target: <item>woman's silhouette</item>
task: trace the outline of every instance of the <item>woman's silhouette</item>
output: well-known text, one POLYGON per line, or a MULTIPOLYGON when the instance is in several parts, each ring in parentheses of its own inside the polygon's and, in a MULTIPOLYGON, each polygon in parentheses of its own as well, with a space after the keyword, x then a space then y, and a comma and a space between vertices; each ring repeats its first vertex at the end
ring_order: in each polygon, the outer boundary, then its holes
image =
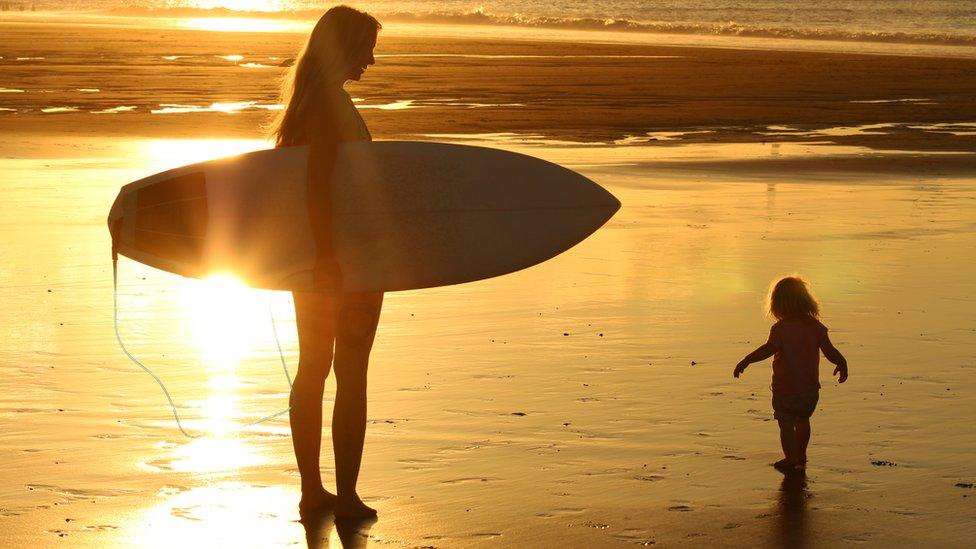
MULTIPOLYGON (((361 462, 366 424, 367 386, 367 365, 383 300, 383 293, 345 293, 339 292, 294 292, 300 356, 299 365, 291 395, 290 423, 295 454, 301 478, 302 497, 298 507, 302 514, 334 509, 337 517, 366 517, 377 513, 360 499, 356 487, 361 462), (319 467, 324 383, 333 367, 336 373, 337 387, 332 423, 332 436, 335 459, 337 494, 333 496, 322 484, 319 467)), ((315 276, 326 283, 337 281, 338 270, 332 256, 327 177, 331 172, 339 142, 370 140, 370 134, 343 86, 347 80, 359 80, 368 66, 374 63, 373 53, 380 24, 370 15, 345 6, 338 6, 327 11, 316 24, 284 84, 282 98, 286 107, 275 121, 273 132, 277 146, 310 145, 309 209, 316 231, 318 258, 315 276)))

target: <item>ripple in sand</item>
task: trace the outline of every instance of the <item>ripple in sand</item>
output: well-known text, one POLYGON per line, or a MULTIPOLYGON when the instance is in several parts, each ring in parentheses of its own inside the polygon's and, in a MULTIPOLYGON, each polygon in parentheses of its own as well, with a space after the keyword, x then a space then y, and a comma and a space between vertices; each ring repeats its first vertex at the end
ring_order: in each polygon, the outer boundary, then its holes
POLYGON ((84 527, 83 526, 83 530, 88 531, 109 531, 116 530, 120 527, 113 525, 88 525, 84 527))
POLYGON ((170 514, 175 517, 193 521, 202 521, 203 519, 194 515, 196 507, 175 507, 170 510, 170 514))
POLYGON ((277 104, 259 104, 255 101, 243 101, 239 102, 216 102, 209 105, 166 104, 159 104, 160 108, 150 110, 150 114, 178 114, 212 112, 218 112, 232 114, 245 110, 257 109, 258 110, 282 110, 285 106, 277 104))
POLYGON ((955 123, 937 123, 921 125, 909 125, 908 128, 913 129, 918 129, 929 132, 944 133, 948 133, 957 136, 967 136, 976 135, 976 122, 959 122, 955 123))
POLYGON ((901 99, 887 99, 865 100, 851 100, 850 103, 863 104, 879 104, 902 103, 913 103, 921 105, 933 105, 937 103, 928 98, 903 98, 901 99))
POLYGON ((451 485, 471 483, 486 482, 497 480, 497 478, 487 477, 465 477, 456 479, 441 481, 441 484, 447 484, 451 485))
POLYGON ((272 66, 253 62, 249 62, 247 63, 243 63, 239 64, 240 67, 249 68, 275 68, 272 66))
POLYGON ((241 55, 235 54, 231 55, 227 55, 217 56, 219 58, 224 59, 228 61, 235 62, 241 61, 245 58, 241 55))
POLYGON ((126 112, 130 112, 136 109, 136 106, 120 106, 116 107, 110 108, 100 110, 90 111, 95 114, 112 114, 126 112))
POLYGON ((638 474, 633 477, 634 480, 653 482, 663 480, 667 477, 665 477, 660 475, 656 475, 650 474, 651 475, 638 474))
POLYGON ((675 141, 683 139, 686 136, 700 134, 715 133, 714 130, 699 130, 695 131, 671 131, 649 132, 643 135, 637 136, 630 136, 620 139, 614 140, 614 145, 626 145, 643 144, 655 141, 675 141))
POLYGON ((458 99, 451 98, 447 99, 429 99, 417 100, 416 106, 449 106, 467 108, 472 108, 525 107, 525 103, 489 103, 469 102, 458 99))
POLYGON ((613 537, 621 541, 644 546, 649 546, 657 544, 650 536, 650 532, 637 528, 626 528, 617 533, 612 534, 613 537))
POLYGON ((19 57, 13 58, 17 61, 25 61, 40 60, 44 60, 45 58, 46 57, 36 56, 22 56, 24 57, 19 57))
POLYGON ((0 87, 0 93, 25 93, 25 90, 21 89, 16 89, 0 87))
POLYGON ((358 109, 398 110, 402 110, 412 108, 416 108, 415 101, 407 99, 409 100, 401 100, 390 103, 374 104, 362 104, 358 105, 358 109))
POLYGON ((84 93, 98 93, 102 91, 98 88, 77 88, 76 91, 84 93))
POLYGON ((176 485, 165 485, 159 490, 158 495, 162 497, 170 497, 179 494, 188 490, 188 488, 184 486, 176 485))
POLYGON ((474 533, 470 536, 474 538, 487 539, 491 539, 498 538, 502 537, 502 533, 496 532, 488 532, 484 533, 474 533))
POLYGON ((77 112, 79 109, 76 107, 72 107, 52 107, 42 108, 41 111, 43 113, 58 113, 77 112))
POLYGON ((685 505, 675 505, 667 508, 669 511, 680 512, 687 512, 694 511, 692 507, 685 505))
POLYGON ((856 126, 841 126, 809 130, 805 130, 795 127, 783 125, 766 126, 767 131, 763 131, 755 132, 759 135, 770 136, 815 137, 821 137, 825 136, 832 137, 866 136, 875 135, 885 135, 891 132, 885 130, 898 129, 900 125, 893 123, 881 123, 856 126))
POLYGON ((16 109, 10 108, 0 107, 0 112, 8 112, 15 113, 17 112, 16 109))
POLYGON ((90 499, 94 497, 110 497, 121 496, 134 493, 136 491, 130 490, 118 489, 114 490, 94 489, 80 489, 63 487, 55 485, 35 484, 26 484, 27 489, 31 491, 38 490, 50 492, 61 496, 69 500, 75 500, 90 499))
POLYGON ((585 510, 580 508, 556 508, 548 512, 542 513, 535 515, 542 518, 551 518, 559 516, 573 515, 577 515, 585 512, 585 510))
POLYGON ((492 133, 472 133, 468 134, 446 133, 416 134, 423 137, 444 140, 466 142, 470 143, 482 141, 492 143, 493 147, 500 143, 518 145, 533 145, 556 146, 568 145, 573 146, 602 146, 602 143, 591 143, 553 139, 541 134, 536 134, 508 132, 494 132, 492 133))
POLYGON ((571 524, 571 526, 580 526, 584 527, 597 529, 602 530, 611 528, 609 524, 591 521, 585 521, 580 523, 575 524, 571 524))
POLYGON ((151 469, 156 471, 163 472, 173 471, 174 468, 169 460, 165 459, 160 459, 149 461, 144 463, 145 466, 151 469))

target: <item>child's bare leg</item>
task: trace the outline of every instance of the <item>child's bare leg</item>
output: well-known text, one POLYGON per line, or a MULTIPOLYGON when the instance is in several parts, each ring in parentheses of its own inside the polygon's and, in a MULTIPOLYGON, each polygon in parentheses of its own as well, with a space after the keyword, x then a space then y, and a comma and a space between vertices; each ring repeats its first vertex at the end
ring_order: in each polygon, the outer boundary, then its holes
POLYGON ((794 422, 797 453, 796 454, 798 464, 805 464, 807 460, 807 448, 811 434, 811 428, 809 418, 796 418, 794 422))
POLYGON ((791 420, 778 419, 781 446, 784 454, 784 459, 775 463, 776 466, 793 466, 796 462, 796 435, 794 429, 794 422, 791 420))

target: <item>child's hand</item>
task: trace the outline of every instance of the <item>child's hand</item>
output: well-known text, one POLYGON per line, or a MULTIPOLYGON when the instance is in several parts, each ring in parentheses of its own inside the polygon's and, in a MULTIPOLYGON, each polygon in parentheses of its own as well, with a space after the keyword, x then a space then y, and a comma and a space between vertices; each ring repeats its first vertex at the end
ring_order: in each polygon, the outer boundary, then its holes
POLYGON ((750 364, 743 361, 738 363, 733 372, 733 378, 739 378, 740 374, 744 372, 747 367, 750 364))
POLYGON ((838 382, 843 383, 847 380, 848 376, 848 370, 846 366, 837 366, 834 370, 832 375, 839 375, 838 382))

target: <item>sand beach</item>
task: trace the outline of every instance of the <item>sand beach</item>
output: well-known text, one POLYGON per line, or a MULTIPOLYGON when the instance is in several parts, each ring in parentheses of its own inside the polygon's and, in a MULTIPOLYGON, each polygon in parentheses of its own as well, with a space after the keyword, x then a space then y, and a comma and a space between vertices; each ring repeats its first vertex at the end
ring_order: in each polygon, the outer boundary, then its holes
POLYGON ((291 296, 185 279, 122 258, 119 265, 119 330, 130 350, 164 379, 195 438, 181 436, 159 387, 120 352, 113 328, 112 266, 105 217, 120 185, 163 169, 270 146, 263 128, 278 107, 278 80, 305 37, 299 32, 214 32, 173 27, 95 24, 0 17, 0 499, 0 545, 12 547, 337 546, 350 547, 709 547, 966 546, 976 514, 973 418, 976 396, 976 56, 889 55, 760 47, 747 41, 698 46, 587 40, 548 40, 524 33, 425 32, 392 24, 380 34, 374 67, 348 89, 376 139, 415 139, 477 144, 521 152, 565 165, 603 185, 624 204, 608 225, 567 253, 519 273, 475 283, 387 295, 370 367, 369 422, 359 493, 380 512, 372 523, 298 522, 298 476, 286 416, 242 430, 240 423, 286 408, 289 394, 270 321, 273 317, 291 376, 298 362, 291 296), (812 281, 834 341, 851 363, 851 380, 839 386, 824 359, 807 473, 785 476, 768 465, 780 457, 770 403, 768 361, 733 381, 733 365, 769 334, 761 303, 772 278, 796 272, 812 281))

